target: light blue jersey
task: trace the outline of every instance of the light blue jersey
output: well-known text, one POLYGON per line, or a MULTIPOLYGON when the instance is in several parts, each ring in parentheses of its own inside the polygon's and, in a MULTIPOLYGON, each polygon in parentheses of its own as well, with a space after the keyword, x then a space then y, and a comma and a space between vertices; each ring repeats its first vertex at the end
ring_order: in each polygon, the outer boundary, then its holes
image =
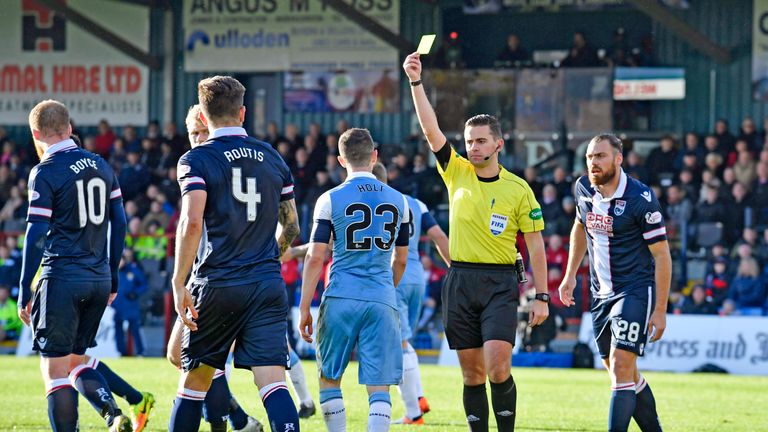
POLYGON ((315 206, 313 231, 310 242, 327 243, 334 232, 333 257, 328 284, 324 296, 380 302, 396 308, 396 301, 391 264, 393 246, 406 246, 408 241, 409 208, 406 199, 401 193, 379 181, 370 172, 357 172, 351 174, 343 184, 321 195, 315 206))
POLYGON ((351 173, 343 184, 325 193, 317 200, 311 242, 328 243, 333 232, 333 257, 328 284, 321 304, 317 330, 317 360, 321 375, 327 379, 340 380, 347 366, 353 350, 357 346, 359 362, 359 383, 367 385, 395 385, 402 379, 402 356, 399 352, 401 343, 396 294, 391 267, 391 260, 394 246, 403 247, 408 245, 409 206, 403 195, 379 181, 370 173, 351 173))
POLYGON ((405 195, 408 203, 410 220, 409 227, 408 263, 400 284, 418 284, 423 285, 425 281, 423 267, 420 260, 419 245, 421 235, 437 224, 435 220, 429 212, 429 210, 425 204, 419 200, 408 195, 405 195))

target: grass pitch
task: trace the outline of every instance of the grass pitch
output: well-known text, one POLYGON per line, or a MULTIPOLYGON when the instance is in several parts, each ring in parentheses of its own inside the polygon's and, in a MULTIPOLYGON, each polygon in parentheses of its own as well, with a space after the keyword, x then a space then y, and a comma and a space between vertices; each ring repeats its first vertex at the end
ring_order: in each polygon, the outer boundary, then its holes
MULTIPOLYGON (((654 390, 661 419, 666 431, 768 431, 765 409, 768 404, 768 378, 719 375, 647 373, 646 377, 654 390)), ((518 368, 513 370, 518 389, 517 431, 606 431, 609 396, 609 379, 604 371, 518 368)), ((0 357, 0 431, 29 431, 50 430, 47 414, 47 407, 37 358, 0 357)), ((166 431, 179 373, 162 358, 128 358, 123 359, 107 359, 107 364, 138 389, 153 392, 158 402, 147 427, 152 431, 166 431)), ((426 425, 420 429, 427 431, 466 431, 462 402, 462 388, 459 368, 423 365, 422 380, 432 411, 425 416, 426 425)), ((349 431, 365 431, 367 418, 367 396, 363 387, 357 384, 357 364, 351 363, 343 385, 349 431)), ((230 382, 233 393, 247 412, 266 423, 266 416, 249 372, 236 369, 230 382)), ((103 421, 81 396, 79 405, 81 430, 106 430, 103 421)), ((300 424, 304 431, 325 431, 319 408, 318 414, 300 424)), ((309 385, 317 404, 318 390, 314 364, 305 360, 304 368, 308 375, 309 385)), ((403 406, 396 389, 391 389, 394 419, 403 415, 403 406)), ((393 425, 391 431, 419 430, 418 427, 393 425)), ((128 408, 124 400, 117 399, 122 408, 128 408)), ((203 422, 200 430, 207 431, 209 427, 203 422)))

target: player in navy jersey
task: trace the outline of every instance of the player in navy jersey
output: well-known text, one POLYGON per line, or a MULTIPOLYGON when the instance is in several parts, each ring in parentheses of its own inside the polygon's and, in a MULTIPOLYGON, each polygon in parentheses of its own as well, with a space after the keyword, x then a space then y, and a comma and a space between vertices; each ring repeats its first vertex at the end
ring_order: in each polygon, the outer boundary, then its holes
POLYGON ((132 431, 131 422, 119 409, 103 376, 86 362, 85 350, 95 345, 95 338, 104 309, 115 299, 118 286, 118 266, 124 245, 126 223, 120 189, 115 175, 107 163, 97 155, 80 149, 70 137, 72 129, 67 108, 58 101, 46 100, 36 105, 29 114, 29 122, 40 163, 30 172, 28 222, 24 244, 22 274, 20 282, 19 317, 33 329, 34 347, 41 355, 41 368, 47 392, 49 419, 54 432, 78 430, 77 394, 73 386, 86 398, 105 420, 111 431, 132 431), (31 283, 42 262, 42 268, 37 288, 32 298, 31 283))
MULTIPOLYGON (((420 236, 423 232, 434 242, 440 255, 446 263, 450 265, 448 238, 432 216, 424 202, 405 194, 409 208, 409 234, 408 259, 405 271, 397 287, 397 296, 403 355, 403 379, 398 385, 406 412, 402 419, 393 421, 393 424, 424 424, 422 416, 431 410, 424 394, 422 388, 417 354, 409 341, 418 322, 425 290, 426 281, 419 251, 420 236)), ((386 184, 387 180, 387 171, 383 164, 376 162, 372 171, 378 180, 386 184)))
POLYGON ((671 259, 660 205, 650 188, 625 174, 621 168, 622 160, 622 142, 615 135, 603 134, 593 138, 587 147, 586 156, 588 175, 580 178, 575 182, 574 190, 577 201, 577 216, 571 232, 567 272, 559 289, 561 299, 566 307, 574 304, 573 292, 576 285, 576 273, 587 250, 590 260, 592 303, 591 308, 595 338, 599 353, 611 377, 612 391, 609 418, 609 431, 626 431, 633 417, 643 432, 661 430, 651 389, 637 369, 637 357, 643 355, 645 343, 660 340, 666 327, 666 309, 671 279, 671 259))
MULTIPOLYGON (((264 429, 260 422, 246 413, 231 393, 228 383, 231 365, 231 356, 227 361, 225 370, 217 369, 214 374, 211 385, 206 395, 203 405, 204 418, 210 425, 212 432, 226 432, 228 419, 234 432, 259 432, 264 429)), ((200 106, 196 104, 190 108, 185 121, 188 137, 191 147, 195 148, 208 140, 209 133, 207 128, 200 119, 200 106)), ((169 338, 166 353, 168 361, 177 368, 181 368, 181 342, 184 325, 181 320, 177 318, 169 338)))
POLYGON ((233 77, 216 76, 199 81, 198 92, 202 121, 209 127, 209 140, 182 155, 177 168, 182 195, 182 206, 177 237, 174 275, 172 281, 176 311, 186 327, 182 336, 181 365, 183 372, 170 420, 170 431, 198 431, 202 405, 216 369, 223 369, 234 341, 234 367, 251 369, 273 431, 299 431, 298 415, 284 380, 288 357, 287 341, 285 337, 287 322, 287 297, 278 259, 299 233, 291 173, 278 153, 268 144, 248 137, 242 126, 245 113, 243 102, 245 88, 233 77), (276 240, 278 222, 282 228, 276 240))
POLYGON ((352 128, 343 133, 339 139, 340 161, 349 175, 343 184, 321 195, 315 206, 313 229, 303 271, 299 329, 306 342, 312 342, 313 328, 310 306, 322 269, 328 246, 333 234, 333 261, 328 284, 321 303, 317 331, 317 358, 320 375, 320 403, 327 429, 333 432, 346 430, 346 415, 339 383, 356 345, 359 363, 359 383, 367 386, 369 397, 368 432, 388 431, 391 418, 391 402, 388 386, 398 384, 402 376, 401 342, 395 289, 401 278, 407 262, 409 210, 405 196, 376 179, 370 171, 378 156, 368 130, 352 128))

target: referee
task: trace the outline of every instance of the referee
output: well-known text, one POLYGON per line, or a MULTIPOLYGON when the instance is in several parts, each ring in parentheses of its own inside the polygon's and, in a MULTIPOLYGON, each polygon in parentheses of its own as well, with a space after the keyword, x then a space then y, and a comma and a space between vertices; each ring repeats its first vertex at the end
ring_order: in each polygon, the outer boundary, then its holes
POLYGON ((529 251, 537 293, 529 318, 530 326, 540 325, 549 316, 548 305, 546 262, 542 232, 544 228, 541 210, 529 185, 523 180, 503 168, 498 162, 498 155, 503 145, 500 127, 496 117, 483 114, 475 116, 465 122, 464 136, 468 159, 461 157, 447 142, 421 83, 421 64, 418 52, 406 57, 403 67, 410 81, 413 99, 419 121, 428 143, 438 162, 438 170, 449 191, 450 225, 449 250, 453 261, 443 288, 443 317, 449 348, 457 350, 464 382, 463 401, 468 424, 472 432, 488 431, 488 404, 485 385, 486 374, 490 380, 492 405, 499 431, 514 431, 517 390, 510 372, 511 354, 515 339, 519 290, 515 271, 517 231, 522 231, 529 251))

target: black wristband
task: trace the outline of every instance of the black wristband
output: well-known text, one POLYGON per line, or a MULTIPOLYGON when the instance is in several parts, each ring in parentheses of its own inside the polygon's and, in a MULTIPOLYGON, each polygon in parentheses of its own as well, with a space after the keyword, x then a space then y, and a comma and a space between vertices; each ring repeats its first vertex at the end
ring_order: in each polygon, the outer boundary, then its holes
POLYGON ((418 86, 422 84, 422 80, 420 79, 416 81, 411 81, 410 84, 413 88, 414 87, 418 86))

